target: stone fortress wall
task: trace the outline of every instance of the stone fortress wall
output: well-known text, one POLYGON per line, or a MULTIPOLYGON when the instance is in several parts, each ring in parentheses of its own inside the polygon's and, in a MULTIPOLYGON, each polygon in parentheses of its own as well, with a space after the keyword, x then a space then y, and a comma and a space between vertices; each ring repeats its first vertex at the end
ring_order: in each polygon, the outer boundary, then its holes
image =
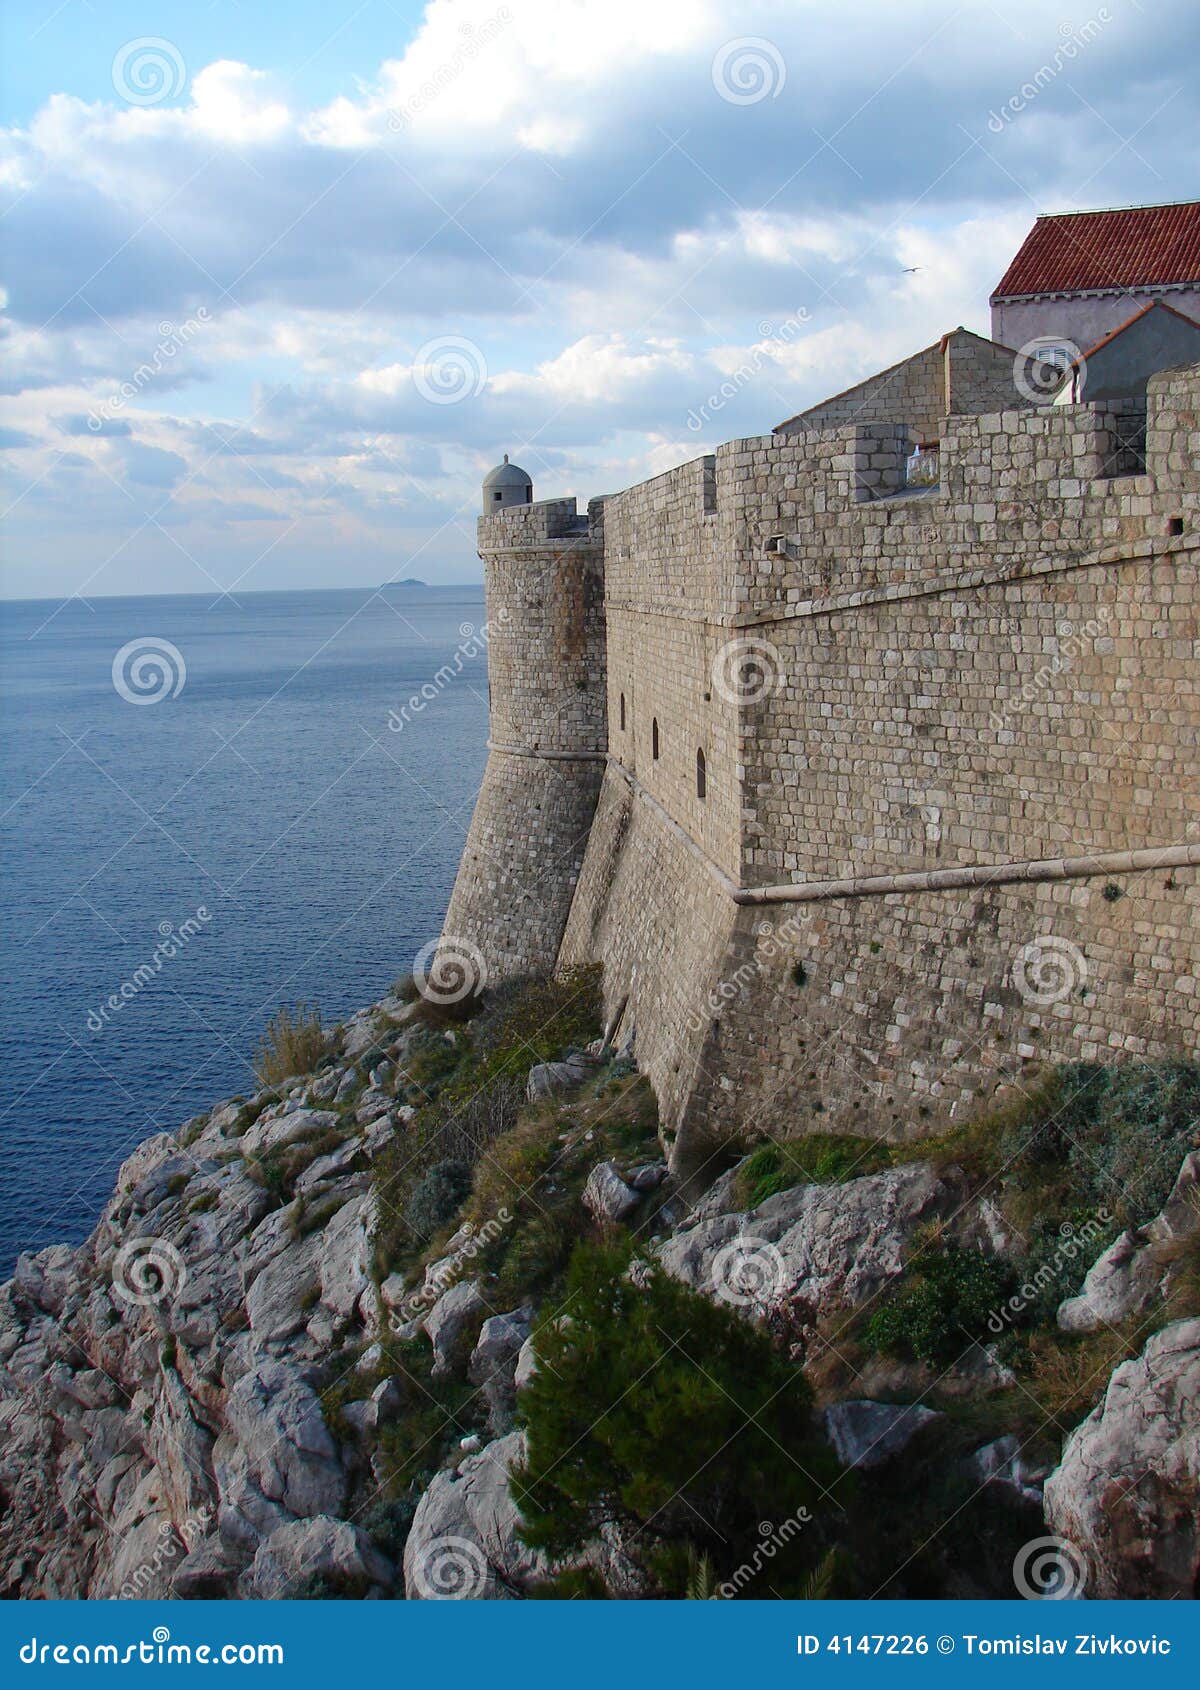
MULTIPOLYGON (((680 1174, 696 1174, 722 1140, 742 1132, 840 1130, 903 1136, 932 1131, 1042 1061, 1193 1050, 1200 1023, 1196 960, 1200 815, 1197 522, 1200 506, 1200 367, 1151 381, 1145 471, 1127 476, 1120 414, 1090 405, 946 416, 938 487, 905 490, 906 429, 879 422, 741 441, 604 501, 608 760, 558 959, 603 961, 609 1012, 620 1013, 658 1093, 680 1174)), ((491 611, 493 576, 516 603, 506 514, 481 523, 491 611)), ((528 801, 493 788, 480 807, 504 822, 523 853, 528 801)), ((526 961, 544 955, 564 900, 532 921, 526 961)), ((549 638, 516 626, 513 662, 542 662, 549 638)), ((507 660, 492 644, 493 737, 507 660)), ((590 815, 598 764, 577 782, 590 815)), ((503 954, 510 968, 522 945, 516 917, 503 954)), ((456 890, 446 934, 471 901, 456 890)))
POLYGON ((553 970, 583 858, 603 774, 606 749, 603 501, 592 501, 586 518, 579 516, 574 499, 513 506, 480 519, 480 546, 486 557, 489 694, 489 758, 446 918, 444 933, 481 951, 491 978, 553 970))

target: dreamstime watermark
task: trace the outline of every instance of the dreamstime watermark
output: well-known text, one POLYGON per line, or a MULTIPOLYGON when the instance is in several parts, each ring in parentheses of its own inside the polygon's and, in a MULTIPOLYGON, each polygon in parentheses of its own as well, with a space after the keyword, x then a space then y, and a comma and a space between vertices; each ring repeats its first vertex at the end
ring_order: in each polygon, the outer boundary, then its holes
POLYGON ((183 93, 187 82, 186 64, 178 47, 167 39, 155 37, 140 37, 123 44, 114 57, 111 68, 112 84, 119 97, 134 106, 148 107, 160 104, 183 93))
POLYGON ((412 371, 413 383, 419 395, 429 403, 440 405, 455 404, 480 395, 488 382, 488 368, 485 355, 477 344, 464 336, 444 335, 427 340, 414 355, 412 371))
POLYGON ((411 1571, 412 1580, 421 1598, 428 1600, 470 1600, 479 1598, 486 1585, 489 1574, 489 1563, 480 1545, 473 1540, 454 1535, 444 1535, 421 1547, 413 1560, 411 1571))
POLYGON ((1010 712, 1019 706, 1032 706, 1047 692, 1058 678, 1069 673, 1076 662, 1103 634, 1113 610, 1108 606, 1101 606, 1098 615, 1077 626, 1069 621, 1060 622, 1056 627, 1057 649, 1048 660, 1043 662, 1026 678, 1000 711, 992 710, 989 714, 989 726, 998 733, 1008 727, 1010 712))
POLYGON ((180 326, 165 321, 158 324, 159 338, 148 360, 143 361, 117 389, 113 395, 87 413, 86 424, 92 433, 101 432, 107 423, 116 419, 128 403, 136 399, 146 387, 156 380, 202 328, 214 321, 207 307, 202 306, 180 326))
POLYGON ((755 705, 762 702, 787 683, 782 656, 775 644, 758 636, 742 636, 724 643, 714 656, 710 672, 713 689, 724 702, 736 706, 755 705))
POLYGON ((788 344, 811 319, 811 313, 802 306, 780 324, 760 323, 758 327, 760 338, 751 349, 747 357, 727 376, 720 386, 700 406, 689 411, 686 421, 690 431, 698 432, 737 395, 760 375, 765 364, 774 360, 773 344, 788 344))
POLYGON ((1051 1535, 1028 1541, 1018 1552, 1013 1563, 1014 1586, 1025 1600, 1068 1600, 1081 1598, 1085 1593, 1088 1577, 1087 1562, 1078 1546, 1065 1539, 1051 1535))
POLYGON ((462 623, 459 628, 460 642, 449 661, 441 666, 429 680, 397 710, 389 709, 387 723, 389 731, 400 734, 416 715, 423 713, 468 666, 486 652, 494 631, 509 621, 509 611, 502 607, 494 620, 490 619, 477 629, 470 623, 462 623))
POLYGON ((1045 1290, 1059 1281, 1081 1252, 1093 1246, 1103 1237, 1113 1218, 1109 1210, 1102 1207, 1079 1228, 1068 1220, 1059 1227, 1059 1242, 1050 1258, 1039 1267, 1006 1302, 989 1314, 987 1324, 990 1332, 999 1336, 1020 1317, 1039 1297, 1045 1290))
POLYGON ((1086 380, 1086 361, 1081 350, 1075 343, 1050 336, 1039 336, 1023 344, 1015 353, 1013 363, 1013 380, 1017 391, 1033 405, 1043 407, 1053 404, 1062 389, 1068 370, 1074 371, 1078 380, 1086 380))
POLYGON ((700 1032, 708 1019, 718 1016, 764 973, 766 965, 784 952, 802 936, 802 930, 811 918, 807 911, 790 916, 776 928, 769 922, 764 922, 757 928, 758 944, 754 957, 743 963, 709 990, 701 1006, 691 1012, 687 1028, 693 1033, 700 1032))
POLYGON ((35 1636, 17 1652, 22 1665, 89 1665, 111 1666, 128 1664, 166 1666, 200 1664, 243 1665, 284 1665, 283 1644, 266 1642, 178 1644, 170 1643, 170 1630, 164 1626, 154 1627, 150 1640, 119 1643, 39 1643, 35 1636))
POLYGON ((154 1307, 178 1297, 188 1277, 185 1263, 178 1249, 167 1240, 157 1236, 144 1236, 129 1241, 116 1252, 112 1262, 111 1281, 114 1294, 129 1306, 154 1307))
POLYGON ((177 1527, 171 1521, 164 1521, 158 1528, 160 1541, 149 1558, 137 1567, 122 1584, 117 1596, 124 1600, 143 1599, 153 1596, 159 1575, 166 1569, 170 1569, 181 1556, 186 1556, 207 1533, 214 1516, 212 1508, 203 1507, 195 1517, 190 1517, 177 1527))
POLYGON ((1090 45, 1113 19, 1107 7, 1101 7, 1094 16, 1077 29, 1071 22, 1059 23, 1060 42, 1051 56, 1000 108, 989 113, 987 127, 993 134, 1000 135, 1006 126, 1030 106, 1038 97, 1074 60, 1082 49, 1090 45))
POLYGON ((1013 984, 1025 1003, 1041 1007, 1048 1007, 1065 1000, 1084 987, 1088 977, 1088 966, 1084 954, 1072 941, 1049 933, 1025 944, 1014 959, 1011 972, 1013 984))
POLYGON ((414 960, 413 977, 418 992, 427 1001, 437 1006, 455 1005, 482 992, 486 986, 488 975, 486 962, 479 948, 471 941, 460 936, 442 935, 421 948, 414 960))
POLYGON ((464 1268, 489 1245, 497 1240, 512 1222, 513 1217, 510 1209, 503 1207, 477 1230, 471 1222, 466 1222, 461 1230, 465 1235, 455 1249, 428 1272, 422 1285, 396 1310, 392 1311, 389 1322, 392 1332, 398 1335, 402 1327, 425 1312, 449 1289, 455 1284, 464 1268))
POLYGON ((407 129, 414 119, 430 108, 438 98, 475 60, 481 51, 492 44, 512 20, 510 7, 501 6, 478 26, 471 20, 465 20, 458 26, 463 41, 422 83, 418 90, 388 112, 388 126, 394 133, 407 129))
POLYGON ((161 974, 166 963, 174 959, 212 920, 212 915, 204 905, 198 905, 194 913, 176 927, 171 921, 160 922, 158 929, 159 937, 148 961, 142 962, 98 1008, 89 1010, 85 1021, 88 1031, 99 1034, 111 1019, 133 1000, 161 974))
POLYGON ((779 1250, 768 1241, 748 1235, 739 1235, 722 1247, 714 1256, 711 1268, 711 1285, 719 1300, 735 1307, 764 1311, 778 1300, 789 1281, 787 1267, 779 1250))
POLYGON ((713 86, 721 98, 728 103, 741 106, 757 104, 768 98, 777 98, 785 86, 787 74, 786 62, 779 48, 770 40, 759 37, 740 37, 724 43, 714 56, 711 68, 713 86))
POLYGON ((173 643, 163 638, 147 636, 131 640, 115 654, 112 664, 112 677, 115 690, 126 702, 137 705, 150 705, 178 696, 186 682, 187 668, 183 655, 173 643))
POLYGON ((801 1507, 778 1526, 768 1522, 760 1522, 758 1542, 748 1561, 741 1564, 716 1590, 715 1595, 722 1599, 732 1599, 738 1596, 747 1584, 751 1584, 767 1564, 812 1522, 813 1517, 807 1508, 801 1507))

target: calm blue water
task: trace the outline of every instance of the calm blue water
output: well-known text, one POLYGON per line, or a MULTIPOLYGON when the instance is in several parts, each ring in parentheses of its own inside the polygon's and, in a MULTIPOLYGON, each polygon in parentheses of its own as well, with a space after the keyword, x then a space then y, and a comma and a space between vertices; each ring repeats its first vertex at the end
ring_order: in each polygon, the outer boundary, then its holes
POLYGON ((382 994, 440 927, 485 760, 487 662, 467 633, 483 622, 482 588, 239 594, 237 604, 208 597, 131 598, 0 606, 0 690, 6 741, 1 786, 7 1053, 0 1113, 0 1276, 20 1249, 86 1237, 124 1156, 138 1141, 254 1084, 250 1064, 264 1023, 282 1002, 309 1001, 331 1022, 382 994), (113 658, 128 642, 150 637, 172 641, 187 668, 182 688, 152 704, 127 702, 114 685, 113 658), (466 641, 475 652, 423 712, 396 733, 388 720, 466 641), (104 1004, 189 919, 197 929, 115 1013, 104 1004))

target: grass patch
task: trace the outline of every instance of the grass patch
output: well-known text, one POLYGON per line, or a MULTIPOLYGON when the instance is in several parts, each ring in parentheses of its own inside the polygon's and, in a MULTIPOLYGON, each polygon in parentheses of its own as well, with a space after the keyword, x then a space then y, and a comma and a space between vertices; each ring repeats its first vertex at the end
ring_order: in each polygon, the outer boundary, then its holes
POLYGON ((793 1140, 772 1141, 751 1152, 739 1168, 737 1179, 737 1199, 744 1208, 754 1208, 778 1193, 798 1185, 839 1183, 876 1172, 892 1164, 891 1148, 887 1144, 858 1137, 827 1134, 810 1134, 793 1140))
POLYGON ((285 1080, 312 1072, 326 1053, 328 1042, 317 1010, 300 1003, 293 1010, 283 1005, 267 1026, 255 1060, 255 1072, 261 1086, 266 1087, 278 1084, 285 1080))

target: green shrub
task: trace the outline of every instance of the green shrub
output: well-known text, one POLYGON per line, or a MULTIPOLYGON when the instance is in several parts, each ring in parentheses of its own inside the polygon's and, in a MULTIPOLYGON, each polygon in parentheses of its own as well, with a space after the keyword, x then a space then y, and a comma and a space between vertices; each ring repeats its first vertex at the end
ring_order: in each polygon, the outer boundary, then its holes
POLYGON ((964 1250, 953 1242, 940 1247, 934 1245, 916 1255, 899 1289, 871 1317, 865 1329, 865 1341, 870 1348, 911 1355, 931 1366, 943 1367, 954 1363, 971 1344, 989 1338, 988 1318, 1007 1298, 1015 1281, 1010 1267, 975 1250, 964 1250))
MULTIPOLYGON (((534 1340, 539 1369, 521 1396, 527 1422, 528 1458, 509 1480, 527 1542, 562 1560, 577 1554, 606 1525, 616 1526, 626 1549, 648 1574, 672 1559, 682 1592, 688 1543, 710 1556, 723 1577, 743 1562, 759 1535, 760 1523, 814 1511, 837 1467, 809 1426, 810 1395, 801 1375, 754 1325, 646 1264, 639 1264, 636 1285, 625 1271, 628 1250, 584 1246, 573 1257, 565 1301, 569 1322, 543 1324, 534 1340)), ((801 1577, 819 1553, 819 1531, 811 1525, 793 1535, 770 1566, 776 1590, 801 1577)))
POLYGON ((471 1189, 471 1168, 464 1160, 447 1159, 434 1164, 414 1189, 405 1209, 405 1222, 416 1235, 428 1240, 459 1212, 471 1189))
POLYGON ((800 1184, 837 1183, 878 1171, 891 1164, 888 1146, 864 1138, 829 1134, 811 1134, 793 1140, 773 1141, 754 1150, 741 1166, 737 1177, 738 1199, 747 1209, 756 1207, 772 1196, 800 1184))
POLYGON ((1180 1163, 1194 1141, 1200 1110, 1200 1063, 1175 1061, 1154 1064, 1134 1063, 1111 1066, 1075 1064, 1053 1070, 1026 1111, 1006 1127, 999 1149, 1010 1183, 1030 1189, 1036 1213, 1109 1210, 1118 1226, 1137 1226, 1159 1211, 1177 1176, 1180 1163))
POLYGON ((327 1040, 322 1028, 319 1012, 300 1003, 292 1011, 284 1005, 268 1024, 255 1061, 255 1071, 261 1086, 266 1087, 312 1071, 326 1052, 327 1040))

